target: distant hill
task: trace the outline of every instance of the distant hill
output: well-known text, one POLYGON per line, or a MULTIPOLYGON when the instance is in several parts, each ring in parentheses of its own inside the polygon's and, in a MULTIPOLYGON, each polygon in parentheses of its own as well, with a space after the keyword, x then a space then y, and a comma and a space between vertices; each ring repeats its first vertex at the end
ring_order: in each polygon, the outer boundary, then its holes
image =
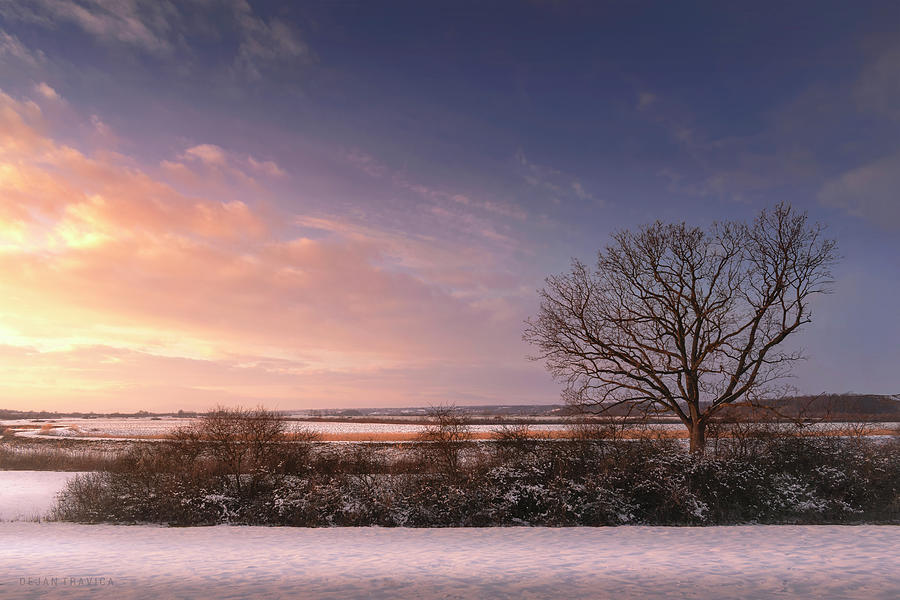
POLYGON ((0 408, 0 420, 14 420, 29 419, 42 420, 64 418, 133 418, 156 417, 195 417, 202 413, 180 410, 176 412, 154 413, 144 410, 130 413, 118 412, 103 413, 87 412, 25 411, 0 408))

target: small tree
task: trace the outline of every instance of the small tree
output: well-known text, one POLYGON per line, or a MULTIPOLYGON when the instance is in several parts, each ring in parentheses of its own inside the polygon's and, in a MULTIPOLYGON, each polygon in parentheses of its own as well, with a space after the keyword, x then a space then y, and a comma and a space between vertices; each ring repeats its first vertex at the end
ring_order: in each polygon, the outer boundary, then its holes
POLYGON ((274 412, 260 407, 254 409, 230 408, 220 406, 202 416, 193 423, 174 431, 171 437, 182 446, 182 453, 191 454, 196 458, 205 455, 209 456, 221 471, 230 478, 238 497, 247 491, 241 476, 248 475, 251 492, 261 479, 273 473, 284 453, 284 443, 287 439, 285 419, 274 412))
POLYGON ((605 411, 624 404, 677 415, 689 432, 691 451, 703 452, 708 421, 724 406, 740 401, 758 405, 775 391, 773 385, 789 373, 788 366, 802 355, 783 350, 781 343, 810 320, 810 295, 830 291, 830 267, 836 262, 835 241, 823 238, 823 226, 807 224, 807 214, 794 211, 789 205, 780 204, 772 211, 763 210, 753 223, 731 222, 714 224, 708 231, 686 225, 658 223, 613 235, 613 243, 599 253, 595 271, 575 260, 569 273, 547 278, 538 315, 527 322, 524 338, 536 346, 552 375, 566 383, 565 396, 569 402, 584 408, 605 411))
POLYGON ((424 447, 426 454, 440 471, 446 474, 452 479, 457 479, 461 473, 460 456, 461 443, 469 439, 471 427, 468 420, 460 409, 454 405, 440 405, 429 408, 425 427, 419 436, 419 441, 426 443, 424 447))

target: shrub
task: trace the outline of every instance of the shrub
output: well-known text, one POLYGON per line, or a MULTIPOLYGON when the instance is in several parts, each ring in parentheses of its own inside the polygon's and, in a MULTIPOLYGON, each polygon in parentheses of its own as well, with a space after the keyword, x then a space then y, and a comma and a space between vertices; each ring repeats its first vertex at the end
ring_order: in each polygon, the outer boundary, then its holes
POLYGON ((464 442, 470 438, 470 427, 467 419, 460 409, 452 405, 441 405, 429 408, 425 428, 419 436, 420 446, 423 461, 433 470, 443 474, 455 480, 461 476, 460 452, 464 442))
POLYGON ((201 439, 142 445, 116 463, 112 471, 75 477, 60 497, 56 518, 76 521, 155 522, 182 525, 227 523, 311 526, 355 526, 368 525, 424 527, 507 525, 562 525, 671 524, 895 522, 900 521, 900 455, 898 442, 809 437, 775 438, 723 448, 721 453, 691 454, 673 440, 530 440, 519 437, 494 443, 455 440, 453 469, 430 442, 397 446, 366 444, 332 445, 273 441, 256 455, 247 453, 239 472, 231 471, 215 452, 221 446, 201 439))

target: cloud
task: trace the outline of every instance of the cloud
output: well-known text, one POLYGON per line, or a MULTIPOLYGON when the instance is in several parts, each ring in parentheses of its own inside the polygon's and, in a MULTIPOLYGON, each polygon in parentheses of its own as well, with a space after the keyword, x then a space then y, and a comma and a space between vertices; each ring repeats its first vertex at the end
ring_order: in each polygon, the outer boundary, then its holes
POLYGON ((273 178, 285 177, 287 173, 275 161, 259 159, 251 155, 242 155, 228 151, 216 144, 199 144, 188 148, 177 157, 179 161, 163 160, 161 166, 182 183, 201 188, 210 187, 204 183, 217 183, 215 179, 210 180, 210 175, 226 176, 246 184, 257 182, 250 172, 273 178), (207 171, 200 174, 195 167, 201 167, 207 171))
POLYGON ((900 229, 900 152, 847 171, 825 183, 818 194, 819 200, 824 204, 845 209, 850 214, 867 219, 877 225, 890 229, 900 229))
POLYGON ((50 125, 37 105, 27 100, 18 101, 0 92, 0 164, 2 168, 0 214, 27 223, 31 232, 30 243, 34 248, 63 249, 69 245, 155 232, 177 222, 183 233, 231 237, 263 232, 265 226, 253 215, 240 209, 240 200, 202 200, 185 198, 170 185, 132 167, 130 159, 108 152, 91 155, 47 137, 41 132, 50 125))
POLYGON ((247 161, 251 168, 257 171, 272 177, 282 177, 286 175, 286 173, 276 162, 269 160, 257 160, 252 156, 248 156, 247 161))
POLYGON ((640 92, 637 94, 636 109, 639 110, 645 110, 651 107, 657 100, 657 98, 655 94, 648 92, 640 92))
POLYGON ((43 53, 39 51, 32 51, 25 47, 16 36, 10 34, 0 29, 0 60, 14 59, 32 68, 38 68, 46 59, 43 53))
POLYGON ((353 372, 311 368, 303 361, 251 355, 236 355, 214 360, 168 356, 104 345, 42 350, 31 347, 0 345, 0 395, 23 408, 65 411, 78 410, 116 411, 121 410, 206 410, 217 404, 233 405, 263 403, 277 409, 398 405, 398 399, 408 405, 426 406, 455 398, 464 398, 467 403, 498 404, 508 402, 511 381, 520 382, 515 396, 524 403, 544 401, 555 392, 544 373, 524 365, 499 367, 488 365, 465 368, 449 365, 439 367, 359 369, 353 372), (60 396, 60 388, 66 389, 66 396, 60 396))
POLYGON ((855 88, 855 95, 860 107, 888 117, 894 120, 900 120, 900 43, 882 50, 875 58, 869 61, 863 69, 855 88))
POLYGON ((108 140, 115 140, 115 135, 112 130, 98 115, 95 114, 90 116, 90 122, 97 135, 108 140))
MULTIPOLYGON (((397 266, 408 271, 418 273, 421 278, 441 287, 452 289, 457 297, 468 296, 490 288, 495 293, 508 293, 519 285, 519 280, 509 268, 499 264, 498 256, 489 249, 472 243, 460 243, 456 237, 430 235, 416 230, 405 223, 395 221, 394 228, 374 227, 366 223, 358 223, 346 218, 299 215, 295 219, 295 223, 317 237, 324 233, 356 242, 375 244, 397 266)), ((442 231, 448 230, 445 223, 439 221, 442 231)))
POLYGON ((77 1, 33 0, 27 3, 4 3, 0 8, 0 14, 9 19, 19 20, 55 29, 61 24, 72 24, 101 41, 135 46, 152 53, 163 53, 171 51, 172 45, 168 38, 173 22, 177 22, 179 14, 174 4, 166 0, 81 0, 77 1))
POLYGON ((186 149, 184 153, 184 157, 190 160, 198 160, 207 165, 221 167, 226 165, 226 155, 224 150, 219 146, 211 144, 201 144, 186 149))
MULTIPOLYGON (((276 68, 309 64, 315 61, 315 55, 299 33, 291 24, 275 18, 266 19, 258 15, 247 0, 220 0, 197 2, 174 2, 169 0, 35 0, 25 3, 6 0, 0 0, 0 15, 9 21, 18 21, 53 30, 72 25, 103 44, 132 48, 158 58, 177 60, 179 69, 187 72, 191 70, 189 64, 196 56, 199 40, 213 40, 218 44, 231 45, 231 51, 218 51, 228 72, 254 80, 260 79, 267 71, 276 68)), ((44 55, 29 53, 14 36, 0 32, 0 56, 14 56, 34 66, 44 55)))
POLYGON ((667 180, 667 191, 701 198, 711 198, 734 202, 769 202, 772 191, 790 185, 820 185, 824 168, 819 159, 822 148, 832 152, 839 144, 847 144, 847 139, 836 140, 834 136, 841 129, 823 126, 823 123, 840 123, 854 110, 847 95, 831 88, 811 87, 796 94, 787 100, 763 112, 760 126, 748 132, 735 135, 721 135, 721 127, 714 128, 720 135, 712 135, 709 128, 686 109, 680 109, 673 103, 646 113, 650 121, 656 123, 677 148, 669 163, 656 170, 656 175, 667 180))
POLYGON ((358 149, 354 149, 346 154, 347 161, 370 176, 378 178, 383 177, 388 173, 389 169, 371 155, 358 149))
MULTIPOLYGON (((343 213, 315 217, 267 210, 267 188, 239 179, 213 193, 185 192, 173 182, 176 173, 203 181, 237 163, 250 165, 245 156, 211 144, 192 145, 171 168, 141 165, 136 158, 101 148, 90 152, 62 143, 52 135, 54 125, 35 103, 0 93, 0 324, 0 342, 8 348, 0 365, 0 394, 26 402, 78 404, 79 408, 117 405, 141 408, 143 403, 188 403, 202 409, 216 399, 260 398, 281 403, 320 405, 332 402, 398 404, 466 398, 478 390, 466 373, 523 366, 519 327, 524 316, 521 275, 490 251, 486 237, 477 245, 445 228, 437 238, 410 233, 409 222, 397 223, 392 229, 360 224, 343 213), (454 381, 440 380, 450 371, 458 375, 454 381), (158 373, 172 374, 160 383, 158 373)), ((453 218, 474 229, 486 224, 465 218, 472 200, 460 194, 439 199, 461 210, 453 218)), ((510 393, 496 385, 489 395, 510 393)))
POLYGON ((40 82, 34 86, 35 91, 43 97, 48 100, 55 101, 62 99, 61 98, 55 89, 54 89, 45 82, 40 82))
POLYGON ((530 161, 522 149, 518 148, 514 156, 515 163, 520 167, 520 173, 523 179, 528 185, 542 190, 551 194, 551 201, 558 205, 563 197, 572 195, 580 200, 594 200, 594 196, 586 190, 584 186, 579 180, 574 178, 558 169, 530 161))
POLYGON ((577 181, 573 181, 571 185, 575 194, 579 199, 586 200, 592 200, 594 196, 586 191, 581 183, 577 181))
POLYGON ((409 181, 403 174, 395 174, 391 182, 397 187, 411 191, 427 201, 426 210, 435 218, 441 222, 444 228, 476 237, 507 249, 520 248, 520 243, 510 235, 510 226, 504 221, 497 221, 497 216, 522 222, 528 218, 528 213, 514 204, 498 201, 477 199, 465 194, 457 193, 409 181))
POLYGON ((523 167, 539 182, 556 176, 561 175, 561 171, 557 169, 529 161, 522 149, 518 148, 514 156, 515 160, 523 167))
POLYGON ((412 192, 429 203, 427 209, 431 215, 447 223, 454 223, 458 229, 510 247, 518 244, 510 236, 498 229, 503 229, 503 223, 493 223, 493 218, 500 217, 517 221, 526 221, 529 216, 527 211, 514 203, 504 201, 494 198, 482 198, 432 185, 428 185, 412 180, 405 172, 393 171, 386 165, 371 155, 359 149, 353 149, 345 154, 345 160, 359 170, 374 178, 380 179, 389 177, 391 185, 395 188, 412 192))
POLYGON ((266 20, 256 15, 247 0, 233 0, 232 8, 240 39, 235 64, 236 69, 253 79, 259 79, 266 68, 283 63, 306 64, 313 62, 316 58, 308 46, 291 26, 277 19, 266 20))

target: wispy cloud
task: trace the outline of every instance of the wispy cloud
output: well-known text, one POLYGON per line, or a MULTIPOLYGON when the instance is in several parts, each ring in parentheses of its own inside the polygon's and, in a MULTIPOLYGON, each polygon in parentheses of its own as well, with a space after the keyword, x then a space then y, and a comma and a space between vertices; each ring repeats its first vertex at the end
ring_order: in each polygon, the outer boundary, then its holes
POLYGON ((266 20, 256 15, 247 0, 233 0, 232 6, 240 37, 235 66, 237 70, 254 79, 260 79, 263 71, 270 66, 288 63, 306 64, 315 61, 315 56, 306 43, 292 26, 276 19, 266 20))
POLYGON ((766 202, 770 192, 786 185, 814 182, 821 174, 817 154, 822 144, 822 120, 835 119, 837 94, 811 88, 802 91, 780 104, 767 109, 759 127, 750 132, 738 135, 716 136, 713 128, 707 127, 704 119, 681 106, 660 102, 653 111, 644 111, 648 119, 657 124, 678 151, 670 157, 671 163, 657 170, 656 174, 667 181, 667 189, 672 193, 704 198, 713 198, 737 203, 766 202))
POLYGON ((0 60, 5 61, 12 59, 32 68, 37 68, 43 64, 46 60, 45 55, 39 50, 30 50, 15 36, 0 29, 0 60))
POLYGON ((283 177, 287 174, 285 170, 280 167, 275 161, 269 160, 258 160, 252 156, 247 156, 247 162, 254 171, 273 177, 283 177))
MULTIPOLYGON (((9 20, 54 30, 66 26, 74 26, 100 43, 133 49, 160 58, 178 59, 180 69, 188 68, 184 62, 192 58, 192 47, 198 38, 232 42, 233 53, 223 53, 228 62, 228 69, 242 78, 258 80, 271 68, 308 64, 315 61, 315 54, 292 24, 278 19, 261 17, 246 0, 223 0, 182 3, 165 0, 39 0, 23 3, 12 0, 0 0, 0 15, 9 20)), ((40 59, 41 55, 28 52, 14 36, 2 33, 0 37, 0 55, 16 56, 33 64, 40 59)))
MULTIPOLYGON (((0 335, 10 357, 0 368, 1 380, 34 399, 84 400, 89 389, 109 400, 124 385, 142 400, 161 392, 153 377, 162 366, 175 375, 165 388, 168 401, 203 408, 211 397, 196 390, 214 389, 235 398, 252 396, 304 404, 371 395, 383 403, 409 403, 403 393, 417 388, 414 399, 464 393, 466 378, 429 387, 428 378, 439 370, 464 370, 473 364, 521 364, 519 280, 496 265, 482 251, 448 235, 441 239, 419 238, 403 230, 360 226, 341 214, 314 218, 270 213, 264 209, 267 189, 236 180, 213 195, 183 194, 169 169, 143 165, 134 157, 101 150, 87 152, 53 138, 54 125, 35 102, 0 96, 0 335), (375 373, 396 373, 374 386, 368 378, 375 373)), ((196 144, 183 151, 179 169, 200 179, 241 162, 240 155, 213 144, 196 144)), ((441 198, 466 209, 467 199, 441 198)))
POLYGON ((657 99, 656 95, 650 92, 642 91, 637 94, 637 100, 635 106, 637 110, 646 110, 656 103, 657 99))
POLYGON ((133 0, 82 0, 74 1, 44 0, 35 0, 26 3, 6 2, 0 3, 0 14, 10 20, 19 20, 52 28, 65 24, 72 24, 101 41, 126 44, 153 53, 169 52, 173 48, 169 36, 172 31, 172 23, 178 21, 178 11, 176 5, 166 0, 151 1, 133 0))
POLYGON ((388 167, 369 154, 358 149, 354 149, 346 153, 346 158, 349 163, 358 168, 367 174, 373 177, 384 177, 389 171, 388 167))
POLYGON ((900 229, 900 153, 896 153, 856 168, 849 170, 826 182, 819 192, 818 197, 824 204, 845 209, 851 214, 864 218, 876 225, 890 229, 900 229))
POLYGON ((900 44, 894 44, 884 48, 868 61, 861 73, 854 91, 857 100, 862 108, 888 117, 894 120, 900 120, 900 44))
POLYGON ((571 185, 574 192, 577 197, 582 200, 592 200, 594 199, 593 195, 586 191, 583 185, 578 181, 573 181, 571 185))
POLYGON ((46 83, 44 82, 40 82, 34 86, 35 91, 41 96, 45 99, 53 101, 60 100, 60 97, 56 90, 46 83))
POLYGON ((580 180, 556 168, 534 162, 527 158, 522 148, 518 148, 513 158, 519 168, 521 176, 528 185, 548 193, 552 202, 557 205, 566 197, 572 197, 584 201, 596 201, 595 196, 588 191, 580 180))
POLYGON ((393 170, 385 164, 366 152, 355 149, 346 153, 345 159, 348 163, 372 177, 387 179, 395 189, 408 191, 427 201, 430 214, 465 231, 510 247, 517 246, 517 242, 507 233, 501 230, 508 229, 503 223, 494 222, 498 217, 503 220, 526 221, 529 217, 528 212, 516 204, 493 198, 484 198, 472 193, 449 190, 439 186, 422 183, 414 180, 404 171, 393 170))
POLYGON ((226 165, 226 158, 225 151, 219 146, 212 144, 199 144, 185 150, 183 157, 190 160, 197 160, 209 166, 221 167, 226 165))
POLYGON ((213 144, 197 144, 186 149, 177 156, 177 160, 162 160, 161 167, 184 183, 191 182, 197 185, 203 181, 194 176, 200 174, 201 178, 208 178, 211 172, 221 175, 226 175, 245 183, 257 183, 254 174, 270 178, 281 178, 288 174, 275 162, 271 160, 259 159, 251 155, 243 155, 225 150, 220 146, 213 144), (197 167, 201 167, 206 170, 201 174, 197 172, 197 167))
POLYGON ((526 170, 525 178, 528 183, 535 186, 542 185, 552 190, 557 190, 561 189, 549 180, 561 175, 561 171, 551 167, 535 163, 529 160, 522 149, 518 148, 515 154, 515 160, 526 170))

